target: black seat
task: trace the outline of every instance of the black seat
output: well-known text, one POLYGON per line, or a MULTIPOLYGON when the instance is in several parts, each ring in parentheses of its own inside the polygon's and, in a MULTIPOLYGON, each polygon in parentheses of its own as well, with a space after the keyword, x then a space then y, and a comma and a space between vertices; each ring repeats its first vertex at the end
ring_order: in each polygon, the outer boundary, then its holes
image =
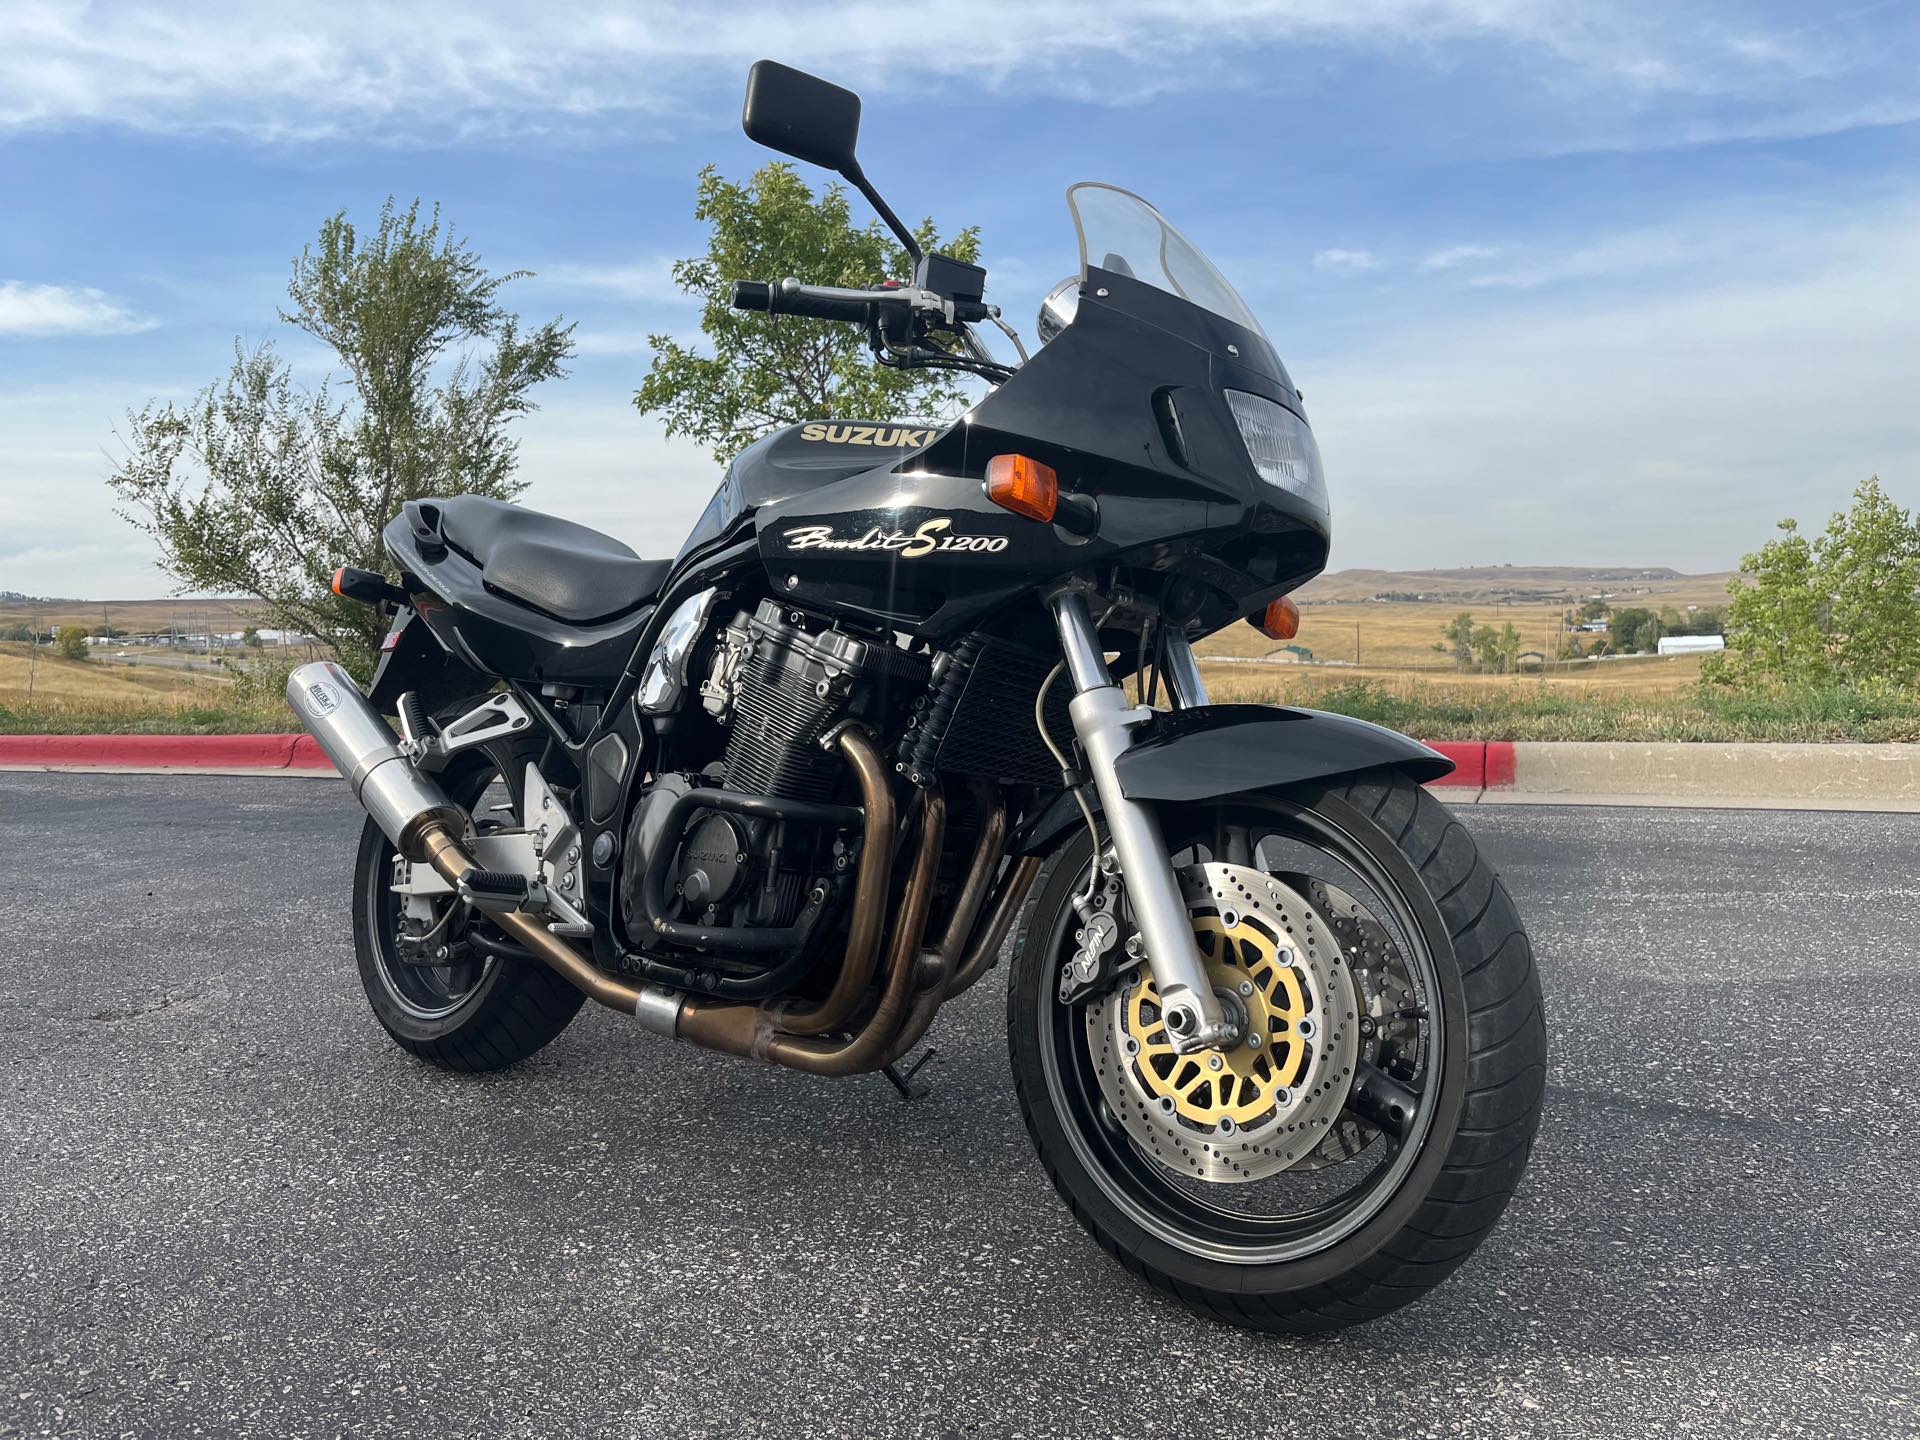
POLYGON ((579 524, 494 499, 467 495, 431 502, 439 511, 439 530, 446 542, 480 566, 487 586, 564 621, 587 622, 615 617, 655 598, 667 578, 672 562, 645 560, 621 542, 579 524))

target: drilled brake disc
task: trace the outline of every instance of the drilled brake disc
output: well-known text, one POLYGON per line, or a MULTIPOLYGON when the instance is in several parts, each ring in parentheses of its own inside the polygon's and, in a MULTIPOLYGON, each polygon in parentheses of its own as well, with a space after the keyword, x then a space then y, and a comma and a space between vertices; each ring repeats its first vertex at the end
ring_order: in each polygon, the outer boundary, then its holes
POLYGON ((1142 966, 1085 1009, 1085 1024, 1097 1079, 1107 1103, 1132 1138, 1169 1167, 1213 1182, 1256 1181, 1302 1162, 1328 1137, 1351 1087, 1359 1037, 1356 992, 1337 940, 1301 894, 1280 881, 1248 867, 1210 862, 1186 867, 1178 875, 1195 937, 1220 1004, 1241 1024, 1243 1039, 1227 1050, 1175 1055, 1151 973, 1142 966))

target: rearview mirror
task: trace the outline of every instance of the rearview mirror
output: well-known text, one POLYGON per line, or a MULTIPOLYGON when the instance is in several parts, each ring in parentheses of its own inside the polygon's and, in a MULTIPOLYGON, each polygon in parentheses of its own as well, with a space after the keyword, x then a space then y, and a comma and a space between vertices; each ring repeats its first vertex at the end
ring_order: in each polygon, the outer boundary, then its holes
POLYGON ((753 63, 749 73, 742 125, 748 137, 770 149, 851 177, 859 173, 856 154, 861 102, 855 93, 779 62, 763 59, 753 63))

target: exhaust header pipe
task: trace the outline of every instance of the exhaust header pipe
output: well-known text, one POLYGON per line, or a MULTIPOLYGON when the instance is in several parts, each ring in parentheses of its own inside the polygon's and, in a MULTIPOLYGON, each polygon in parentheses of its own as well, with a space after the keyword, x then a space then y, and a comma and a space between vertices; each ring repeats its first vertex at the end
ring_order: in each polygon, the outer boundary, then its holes
POLYGON ((434 779, 420 773, 399 750, 399 739, 366 699, 351 676, 336 663, 330 661, 305 664, 289 673, 286 690, 289 704, 352 788, 357 800, 401 853, 418 862, 428 858, 422 843, 426 829, 443 825, 456 836, 466 833, 469 817, 445 795, 434 779))

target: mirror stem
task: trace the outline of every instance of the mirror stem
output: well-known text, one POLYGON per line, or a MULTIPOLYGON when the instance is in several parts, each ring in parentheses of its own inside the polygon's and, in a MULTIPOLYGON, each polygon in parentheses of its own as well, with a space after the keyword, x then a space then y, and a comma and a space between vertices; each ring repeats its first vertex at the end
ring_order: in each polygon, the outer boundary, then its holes
POLYGON ((902 243, 912 261, 917 262, 923 258, 923 252, 912 231, 905 226, 864 174, 856 160, 841 171, 842 176, 855 186, 867 200, 883 221, 902 243))

